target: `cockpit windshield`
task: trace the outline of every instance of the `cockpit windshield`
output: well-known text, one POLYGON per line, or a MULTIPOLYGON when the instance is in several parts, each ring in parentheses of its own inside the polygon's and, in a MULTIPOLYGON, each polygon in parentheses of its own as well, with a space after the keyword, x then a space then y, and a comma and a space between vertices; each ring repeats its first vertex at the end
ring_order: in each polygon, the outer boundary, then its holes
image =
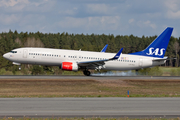
POLYGON ((12 53, 17 53, 17 51, 9 51, 12 53))

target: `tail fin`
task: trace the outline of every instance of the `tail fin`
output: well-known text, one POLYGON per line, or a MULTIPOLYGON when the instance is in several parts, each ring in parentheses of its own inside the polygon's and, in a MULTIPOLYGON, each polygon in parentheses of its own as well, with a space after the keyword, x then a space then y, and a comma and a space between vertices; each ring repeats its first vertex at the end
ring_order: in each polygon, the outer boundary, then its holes
POLYGON ((139 52, 131 53, 133 55, 139 55, 153 57, 163 58, 165 54, 170 38, 173 30, 173 28, 169 27, 165 29, 152 43, 144 50, 139 52))

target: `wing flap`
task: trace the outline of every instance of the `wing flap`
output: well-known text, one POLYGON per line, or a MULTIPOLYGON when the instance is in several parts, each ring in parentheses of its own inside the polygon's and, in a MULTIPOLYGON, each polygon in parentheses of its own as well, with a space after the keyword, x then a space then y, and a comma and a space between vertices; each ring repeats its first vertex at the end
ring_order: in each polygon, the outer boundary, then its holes
POLYGON ((98 60, 96 61, 91 61, 79 62, 78 65, 81 66, 87 66, 91 64, 96 64, 94 65, 98 66, 106 64, 104 62, 107 60, 98 60))

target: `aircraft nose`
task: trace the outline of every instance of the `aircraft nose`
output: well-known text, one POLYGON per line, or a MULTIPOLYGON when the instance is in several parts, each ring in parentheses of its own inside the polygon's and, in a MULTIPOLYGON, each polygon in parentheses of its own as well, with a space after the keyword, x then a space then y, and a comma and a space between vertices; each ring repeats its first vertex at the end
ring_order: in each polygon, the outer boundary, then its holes
POLYGON ((6 53, 2 56, 7 59, 8 57, 8 53, 6 53))

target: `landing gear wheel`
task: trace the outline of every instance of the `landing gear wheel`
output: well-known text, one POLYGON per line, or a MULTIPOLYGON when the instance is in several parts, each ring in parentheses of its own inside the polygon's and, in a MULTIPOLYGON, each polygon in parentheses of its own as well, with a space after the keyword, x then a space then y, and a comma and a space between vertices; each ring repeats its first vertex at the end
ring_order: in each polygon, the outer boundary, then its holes
POLYGON ((21 70, 21 64, 19 67, 19 70, 21 70))
POLYGON ((139 69, 134 70, 137 72, 134 74, 138 75, 139 69))
POLYGON ((84 75, 89 76, 90 76, 91 72, 90 74, 90 71, 85 70, 84 72, 83 70, 84 75))

